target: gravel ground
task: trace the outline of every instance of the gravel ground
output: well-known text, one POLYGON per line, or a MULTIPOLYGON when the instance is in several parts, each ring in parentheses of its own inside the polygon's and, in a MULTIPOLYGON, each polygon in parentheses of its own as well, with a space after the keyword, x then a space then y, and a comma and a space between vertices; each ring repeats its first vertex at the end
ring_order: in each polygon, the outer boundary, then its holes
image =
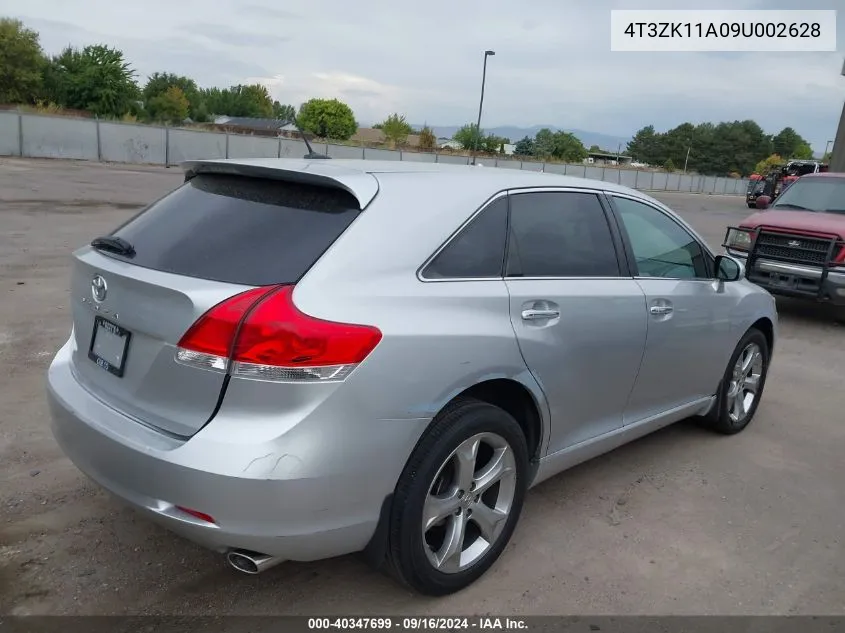
MULTIPOLYGON (((436 601, 411 595, 352 556, 310 564, 283 564, 255 578, 229 570, 222 558, 175 537, 122 507, 82 476, 59 452, 50 434, 43 378, 52 355, 69 335, 68 267, 70 251, 125 220, 138 208, 180 184, 180 170, 68 162, 0 159, 0 361, 7 377, 0 381, 0 614, 416 614, 493 612, 503 614, 845 614, 843 527, 845 419, 841 377, 845 374, 845 334, 819 306, 780 301, 781 337, 764 398, 752 427, 729 439, 709 434, 688 423, 675 425, 545 482, 529 494, 522 520, 506 553, 486 577, 462 593, 436 601)), ((686 217, 714 245, 720 244, 726 227, 748 214, 742 198, 679 194, 655 194, 686 217)))

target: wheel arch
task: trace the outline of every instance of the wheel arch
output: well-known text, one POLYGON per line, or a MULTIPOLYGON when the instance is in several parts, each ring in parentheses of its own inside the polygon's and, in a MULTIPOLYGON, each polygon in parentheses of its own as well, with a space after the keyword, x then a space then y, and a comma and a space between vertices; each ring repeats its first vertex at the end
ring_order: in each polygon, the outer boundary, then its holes
MULTIPOLYGON (((512 377, 499 377, 482 380, 454 392, 437 407, 437 413, 420 436, 408 456, 408 460, 429 430, 440 413, 460 398, 473 398, 502 408, 515 418, 525 434, 529 455, 529 468, 528 489, 532 484, 538 471, 539 461, 544 454, 549 438, 549 414, 548 405, 541 389, 528 373, 530 380, 523 381, 512 377)), ((383 501, 377 526, 373 535, 362 553, 366 562, 372 567, 378 569, 384 566, 389 545, 389 525, 394 496, 393 491, 383 501)))

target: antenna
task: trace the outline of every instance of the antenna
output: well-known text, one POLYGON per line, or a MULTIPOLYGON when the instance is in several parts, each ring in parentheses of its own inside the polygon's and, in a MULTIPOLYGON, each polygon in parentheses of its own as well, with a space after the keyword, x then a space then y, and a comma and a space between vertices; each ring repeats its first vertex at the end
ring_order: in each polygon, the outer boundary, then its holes
POLYGON ((295 120, 294 118, 285 122, 283 125, 292 125, 296 128, 306 145, 308 152, 303 158, 306 159, 332 159, 328 155, 320 154, 314 152, 306 135, 295 120))

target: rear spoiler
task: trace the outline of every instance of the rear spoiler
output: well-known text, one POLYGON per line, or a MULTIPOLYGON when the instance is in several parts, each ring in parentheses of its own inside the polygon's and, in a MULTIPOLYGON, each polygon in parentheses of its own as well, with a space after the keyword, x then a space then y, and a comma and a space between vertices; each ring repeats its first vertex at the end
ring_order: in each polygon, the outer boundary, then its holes
POLYGON ((338 189, 346 191, 356 198, 361 209, 365 209, 379 192, 379 182, 372 174, 365 171, 337 165, 324 160, 317 162, 303 160, 274 158, 276 159, 257 159, 245 162, 226 160, 198 160, 186 161, 180 164, 185 173, 184 181, 187 182, 199 174, 226 174, 308 184, 338 189))

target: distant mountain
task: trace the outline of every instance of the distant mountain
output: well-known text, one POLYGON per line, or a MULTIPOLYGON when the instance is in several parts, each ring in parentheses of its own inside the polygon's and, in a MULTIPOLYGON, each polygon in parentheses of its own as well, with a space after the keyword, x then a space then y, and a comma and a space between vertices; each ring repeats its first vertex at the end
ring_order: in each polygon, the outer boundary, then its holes
MULTIPOLYGON (((620 144, 623 152, 626 148, 627 144, 632 138, 621 137, 576 129, 564 129, 564 131, 574 134, 583 144, 587 148, 596 145, 605 150, 615 152, 620 144)), ((529 127, 504 126, 494 127, 481 127, 485 133, 508 138, 514 143, 526 136, 534 137, 539 130, 546 128, 556 131, 563 129, 552 125, 536 125, 529 127)), ((442 137, 451 138, 461 126, 447 126, 431 125, 432 129, 438 138, 442 137)), ((414 129, 419 129, 422 125, 414 125, 414 129)))

